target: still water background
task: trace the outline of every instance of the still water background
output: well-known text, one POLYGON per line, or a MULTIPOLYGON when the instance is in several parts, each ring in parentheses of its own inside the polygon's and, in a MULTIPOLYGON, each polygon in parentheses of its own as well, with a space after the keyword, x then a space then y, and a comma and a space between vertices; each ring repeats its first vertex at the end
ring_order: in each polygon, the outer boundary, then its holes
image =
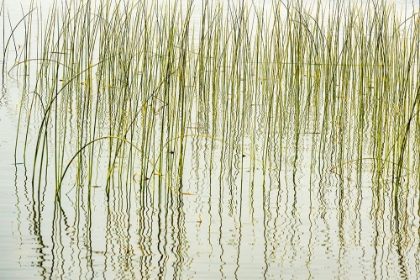
MULTIPOLYGON (((379 279, 416 278, 420 275, 419 220, 419 208, 417 178, 413 179, 412 191, 407 193, 404 220, 404 232, 399 232, 391 207, 391 197, 385 193, 379 200, 375 193, 377 186, 372 180, 370 163, 366 163, 362 168, 361 180, 357 180, 351 170, 345 179, 331 172, 332 165, 326 161, 313 171, 312 152, 313 135, 308 134, 294 147, 289 147, 284 158, 293 158, 274 180, 262 172, 262 165, 251 170, 250 159, 239 154, 233 157, 235 169, 224 171, 222 166, 215 166, 210 173, 209 148, 205 139, 195 138, 190 141, 186 159, 182 198, 174 198, 168 189, 153 189, 144 194, 139 191, 135 184, 111 190, 111 200, 107 201, 104 188, 104 179, 98 176, 89 195, 86 188, 67 188, 60 204, 55 203, 54 186, 50 183, 39 192, 31 187, 31 166, 23 164, 22 155, 15 152, 19 104, 22 87, 19 77, 13 76, 4 81, 0 104, 0 184, 2 191, 0 198, 0 279, 82 278, 111 279, 169 278, 186 279, 280 279, 326 279, 333 278, 356 279, 379 279)), ((2 12, 4 40, 28 8, 28 2, 6 1, 2 12)), ((405 12, 418 4, 411 1, 397 1, 397 8, 405 12)), ((47 13, 50 3, 44 1, 38 7, 47 13)), ((18 32, 15 39, 17 46, 23 42, 18 32)), ((200 2, 196 1, 197 19, 200 12, 200 2)))

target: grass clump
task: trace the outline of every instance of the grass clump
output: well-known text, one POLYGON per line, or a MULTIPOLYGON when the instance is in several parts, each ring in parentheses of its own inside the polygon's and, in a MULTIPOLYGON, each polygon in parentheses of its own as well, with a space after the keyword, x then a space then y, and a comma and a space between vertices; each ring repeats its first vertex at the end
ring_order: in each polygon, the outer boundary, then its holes
POLYGON ((24 22, 28 31, 32 20, 37 20, 46 28, 39 30, 35 58, 31 56, 29 41, 25 46, 24 64, 17 60, 16 66, 35 65, 28 71, 32 94, 23 96, 21 115, 29 125, 24 149, 34 146, 33 167, 33 182, 39 184, 53 170, 58 195, 64 183, 91 187, 93 178, 105 168, 107 191, 115 184, 140 184, 140 188, 170 186, 177 191, 182 191, 182 181, 191 137, 205 139, 210 147, 211 169, 218 168, 221 176, 234 168, 243 169, 243 159, 235 167, 237 156, 250 155, 252 171, 261 164, 264 173, 275 173, 296 163, 302 142, 309 138, 313 169, 334 170, 334 174, 342 174, 350 162, 357 162, 359 174, 363 162, 373 162, 373 177, 380 181, 389 178, 396 184, 395 195, 406 170, 416 170, 419 155, 413 149, 418 141, 419 122, 418 109, 420 84, 417 77, 419 60, 419 17, 417 13, 402 18, 393 5, 377 0, 346 3, 304 5, 299 2, 275 2, 269 7, 243 2, 238 4, 203 1, 199 17, 195 17, 195 2, 163 4, 144 0, 131 3, 116 0, 98 3, 73 1, 55 5, 45 20, 39 13, 24 22))

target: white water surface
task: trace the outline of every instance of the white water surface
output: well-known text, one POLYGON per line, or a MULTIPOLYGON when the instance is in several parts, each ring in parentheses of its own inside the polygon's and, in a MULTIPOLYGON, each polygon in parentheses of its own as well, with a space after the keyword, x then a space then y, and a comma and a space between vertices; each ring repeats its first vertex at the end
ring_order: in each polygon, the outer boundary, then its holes
MULTIPOLYGON (((162 213, 151 207, 139 212, 138 192, 134 190, 116 190, 112 204, 114 212, 110 214, 105 202, 105 191, 101 188, 94 189, 91 217, 87 217, 87 204, 67 199, 64 206, 65 217, 58 215, 53 192, 45 188, 46 194, 33 193, 28 179, 31 170, 24 170, 21 147, 15 157, 15 146, 19 104, 23 85, 19 78, 19 72, 13 72, 3 83, 3 89, 0 101, 0 186, 2 190, 0 197, 0 279, 76 279, 139 279, 143 278, 216 279, 397 279, 402 278, 415 279, 420 277, 419 209, 417 198, 411 195, 407 200, 409 232, 405 235, 412 238, 401 241, 386 228, 395 225, 374 219, 378 213, 372 213, 374 203, 368 166, 364 169, 363 186, 356 186, 350 181, 342 188, 337 187, 342 183, 332 176, 326 181, 314 183, 310 175, 310 151, 303 150, 298 162, 298 171, 293 179, 291 170, 285 170, 279 185, 268 185, 270 196, 263 196, 261 181, 253 188, 228 187, 226 182, 214 184, 221 179, 215 174, 207 177, 199 175, 206 173, 205 142, 198 139, 194 144, 199 150, 186 155, 190 162, 185 168, 188 183, 184 191, 195 195, 185 196, 183 208, 185 219, 180 227, 168 219, 180 213, 172 213, 169 206, 162 213), (317 194, 313 186, 322 186, 324 193, 323 200, 311 198, 317 194), (339 189, 344 190, 341 203, 337 198, 339 189), (44 200, 36 200, 36 195, 45 196, 44 200), (79 214, 81 223, 73 224, 79 214), (122 201, 129 196, 133 203, 122 201), (399 242, 404 242, 403 253, 399 242), (62 220, 57 223, 56 216, 60 216, 62 220), (208 194, 211 186, 213 195, 208 194)), ((2 13, 3 49, 11 30, 28 10, 30 1, 14 1, 4 0, 2 13)), ((23 30, 18 28, 8 47, 7 58, 9 67, 16 58, 14 49, 23 46, 23 30)), ((395 1, 402 17, 419 7, 418 1, 395 1)), ((46 17, 54 1, 43 1, 34 6, 46 17)), ((201 1, 195 1, 196 20, 200 19, 201 1)), ((382 215, 386 221, 392 220, 389 208, 382 215)), ((269 7, 270 1, 253 1, 259 5, 263 2, 269 7)), ((245 172, 251 164, 245 160, 245 172)), ((33 29, 43 28, 34 24, 33 29)), ((81 197, 87 197, 82 189, 81 197)), ((262 175, 257 168, 257 177, 262 175)), ((311 1, 303 1, 307 6, 311 1)), ((305 141, 310 142, 310 136, 305 141)))

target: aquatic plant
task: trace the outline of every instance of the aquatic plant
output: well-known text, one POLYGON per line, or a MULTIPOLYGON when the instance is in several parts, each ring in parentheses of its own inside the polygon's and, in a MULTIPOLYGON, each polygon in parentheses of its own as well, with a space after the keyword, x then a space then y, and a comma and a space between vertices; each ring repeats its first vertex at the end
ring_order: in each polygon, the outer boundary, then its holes
MULTIPOLYGON (((363 162, 372 164, 373 180, 392 183, 395 199, 401 192, 402 180, 418 169, 419 116, 418 109, 420 84, 417 77, 419 58, 419 18, 417 13, 404 17, 396 12, 394 6, 378 0, 353 2, 347 5, 344 1, 323 4, 319 1, 308 7, 297 1, 272 2, 272 6, 241 3, 203 1, 201 18, 193 18, 194 1, 161 4, 145 0, 132 3, 117 0, 98 3, 89 0, 55 3, 46 19, 35 7, 21 18, 27 34, 21 55, 9 68, 9 72, 22 67, 30 90, 23 92, 20 112, 21 128, 26 128, 23 156, 31 159, 33 185, 40 185, 53 170, 58 199, 63 188, 87 186, 89 190, 98 181, 103 181, 109 194, 111 186, 136 185, 143 190, 150 187, 169 188, 175 193, 182 193, 183 176, 192 141, 199 139, 211 147, 209 172, 218 169, 220 177, 237 169, 243 174, 245 157, 251 160, 249 182, 264 181, 267 175, 278 179, 281 170, 295 166, 299 155, 298 145, 305 141, 311 153, 312 170, 335 173, 338 178, 353 177, 351 167, 356 162, 356 173, 360 175, 363 162), (30 53, 33 21, 38 21, 36 54, 30 53), (254 178, 256 167, 263 170, 263 178, 254 178)), ((9 39, 3 54, 11 44, 9 39)))

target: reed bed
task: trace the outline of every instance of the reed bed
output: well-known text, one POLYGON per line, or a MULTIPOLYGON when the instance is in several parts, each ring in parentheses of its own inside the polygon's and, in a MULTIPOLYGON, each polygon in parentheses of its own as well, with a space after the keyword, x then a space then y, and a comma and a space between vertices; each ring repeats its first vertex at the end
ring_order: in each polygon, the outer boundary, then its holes
POLYGON ((107 192, 112 188, 124 185, 136 186, 143 192, 152 187, 167 188, 177 195, 182 192, 183 176, 192 139, 200 139, 209 146, 211 162, 207 172, 219 172, 221 177, 235 169, 249 178, 249 182, 264 181, 266 176, 279 179, 282 170, 296 167, 300 144, 307 141, 312 171, 336 176, 341 180, 354 175, 359 181, 363 164, 369 163, 372 170, 372 179, 390 187, 395 199, 404 192, 409 176, 419 169, 419 101, 420 83, 418 79, 420 21, 417 12, 403 18, 391 4, 377 0, 346 3, 302 5, 299 1, 274 1, 268 6, 241 3, 237 4, 203 1, 201 18, 192 17, 196 2, 186 1, 165 4, 144 0, 132 2, 112 0, 96 2, 88 1, 66 1, 53 7, 48 15, 43 15, 34 7, 22 20, 28 38, 19 59, 4 66, 11 71, 23 71, 29 90, 22 95, 20 129, 26 129, 25 144, 16 148, 23 150, 26 164, 32 166, 32 184, 39 185, 52 174, 58 199, 64 189, 85 186, 90 190, 98 180, 104 180, 107 192), (244 158, 251 158, 250 175, 242 173, 244 158), (43 29, 31 30, 32 21, 38 21, 43 29), (254 177, 256 167, 263 170, 263 177, 254 177), (36 42, 29 41, 34 31, 38 38, 36 42))

